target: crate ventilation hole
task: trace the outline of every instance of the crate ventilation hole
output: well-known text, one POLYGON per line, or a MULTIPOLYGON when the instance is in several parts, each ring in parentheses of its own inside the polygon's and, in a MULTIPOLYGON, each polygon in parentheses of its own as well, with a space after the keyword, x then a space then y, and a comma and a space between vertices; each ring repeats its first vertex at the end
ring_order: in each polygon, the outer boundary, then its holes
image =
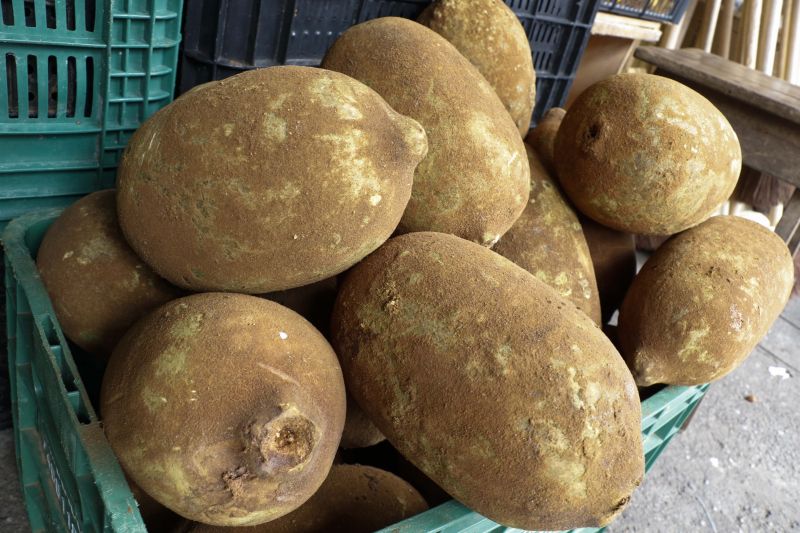
MULTIPOLYGON (((58 89, 59 73, 57 56, 47 56, 47 82, 40 84, 38 62, 41 58, 34 55, 18 56, 8 52, 5 56, 5 66, 8 101, 7 116, 12 119, 19 118, 19 102, 20 94, 24 95, 26 87, 17 76, 17 61, 27 61, 27 86, 28 118, 39 118, 39 98, 46 96, 40 94, 40 90, 46 91, 47 105, 47 118, 59 118, 90 117, 92 113, 95 69, 94 58, 90 57, 80 58, 69 56, 65 58, 66 70, 66 90, 60 95, 58 89), (78 74, 77 63, 80 59, 84 63, 80 72, 83 78, 81 85, 86 88, 86 96, 83 109, 76 109, 77 78, 78 74), (58 116, 60 98, 63 106, 62 116, 58 116)), ((62 64, 61 79, 63 80, 64 73, 62 64)))
POLYGON ((0 7, 2 11, 2 23, 6 26, 23 25, 29 27, 37 27, 37 19, 40 25, 43 19, 47 29, 57 29, 56 4, 62 5, 65 10, 65 29, 69 31, 76 31, 76 14, 82 11, 84 15, 82 19, 85 27, 77 28, 81 31, 94 32, 95 20, 96 0, 47 0, 44 4, 44 14, 36 12, 36 4, 34 0, 25 0, 23 4, 23 13, 14 12, 13 0, 0 0, 0 7))

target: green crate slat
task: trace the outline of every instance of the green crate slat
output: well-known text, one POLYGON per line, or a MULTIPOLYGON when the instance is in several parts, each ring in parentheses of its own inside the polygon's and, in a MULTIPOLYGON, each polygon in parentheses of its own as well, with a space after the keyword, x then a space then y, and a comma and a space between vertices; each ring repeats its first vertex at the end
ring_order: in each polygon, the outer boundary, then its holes
POLYGON ((75 194, 76 187, 68 182, 78 169, 95 173, 95 183, 87 190, 83 173, 79 173, 81 193, 106 188, 108 171, 119 164, 121 152, 134 130, 151 115, 173 99, 183 0, 107 0, 62 2, 11 0, 12 25, 0 21, 0 72, 4 73, 0 87, 0 146, 4 147, 0 161, 0 198, 16 198, 13 204, 0 200, 0 226, 19 214, 46 206, 64 205, 61 200, 43 201, 46 196, 62 198, 75 194), (5 80, 6 64, 13 65, 13 79, 5 80), (58 181, 44 175, 64 174, 67 179, 58 181), (28 192, 42 183, 38 195, 28 192), (87 15, 86 8, 92 4, 95 11, 87 15), (21 179, 27 180, 27 184, 18 189, 21 179), (29 93, 35 96, 29 106, 29 93), (31 15, 35 24, 29 26, 31 15))
MULTIPOLYGON (((69 524, 79 524, 82 531, 128 532, 145 530, 133 498, 89 400, 83 383, 35 266, 34 257, 45 231, 60 212, 58 208, 25 215, 12 221, 2 235, 6 266, 5 275, 9 364, 12 375, 11 385, 15 433, 19 456, 18 464, 29 514, 35 531, 68 531, 69 524)), ((650 468, 706 392, 708 385, 692 387, 666 387, 642 402, 642 423, 646 470, 650 468)), ((426 512, 383 529, 382 533, 471 533, 516 532, 520 530, 504 527, 468 509, 456 501, 449 501, 426 512)), ((602 529, 580 528, 569 533, 596 533, 602 529)))
POLYGON ((19 470, 29 516, 34 531, 132 532, 145 530, 135 501, 128 488, 121 470, 103 434, 99 420, 91 405, 82 380, 36 269, 34 256, 46 230, 61 210, 52 209, 38 213, 28 214, 11 222, 3 234, 6 269, 5 275, 9 367, 11 375, 12 405, 19 470))

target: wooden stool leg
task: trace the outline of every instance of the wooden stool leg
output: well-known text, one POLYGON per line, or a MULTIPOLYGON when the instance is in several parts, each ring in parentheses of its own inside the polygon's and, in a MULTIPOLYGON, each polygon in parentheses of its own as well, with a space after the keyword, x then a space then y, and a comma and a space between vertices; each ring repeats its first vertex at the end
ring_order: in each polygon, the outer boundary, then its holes
POLYGON ((781 22, 781 13, 783 5, 783 0, 766 0, 760 35, 757 63, 757 68, 768 75, 773 75, 778 35, 781 22))
POLYGON ((718 55, 727 59, 730 58, 731 46, 731 39, 735 9, 735 0, 723 0, 721 10, 719 16, 718 27, 714 41, 713 52, 718 55))
POLYGON ((783 214, 776 227, 775 231, 788 245, 793 255, 796 254, 800 245, 800 189, 796 189, 793 195, 784 208, 783 214))
POLYGON ((762 8, 762 0, 746 0, 745 5, 746 16, 745 20, 746 22, 743 33, 742 54, 742 59, 741 63, 750 68, 755 69, 757 62, 757 57, 760 27, 762 8))
MULTIPOLYGON (((722 0, 706 0, 706 4, 701 28, 696 41, 696 47, 710 53, 715 34, 722 0)), ((756 0, 760 2, 762 0, 756 0)))
POLYGON ((791 0, 791 21, 784 21, 789 27, 788 34, 788 38, 785 42, 787 48, 786 69, 786 80, 795 85, 800 85, 800 0, 791 0))

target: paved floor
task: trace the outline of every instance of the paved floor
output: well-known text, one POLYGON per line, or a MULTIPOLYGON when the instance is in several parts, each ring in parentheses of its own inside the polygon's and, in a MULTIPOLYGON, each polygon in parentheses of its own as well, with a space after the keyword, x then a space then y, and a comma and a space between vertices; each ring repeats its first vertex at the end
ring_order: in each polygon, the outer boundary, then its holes
MULTIPOLYGON (((613 533, 632 532, 769 532, 800 531, 800 298, 794 298, 768 335, 740 369, 711 387, 688 430, 675 438, 658 460, 623 515, 608 530, 613 533)), ((26 531, 27 523, 16 474, 11 429, 0 431, 0 533, 26 531)))

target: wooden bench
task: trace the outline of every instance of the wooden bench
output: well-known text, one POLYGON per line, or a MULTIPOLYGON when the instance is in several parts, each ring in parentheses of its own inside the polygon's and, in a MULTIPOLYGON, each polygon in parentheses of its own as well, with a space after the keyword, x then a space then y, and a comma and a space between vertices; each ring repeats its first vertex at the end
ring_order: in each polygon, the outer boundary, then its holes
POLYGON ((674 79, 690 87, 711 101, 726 117, 739 137, 744 163, 754 169, 798 187, 785 206, 783 215, 776 227, 776 233, 783 238, 794 255, 800 250, 800 87, 698 49, 671 50, 644 45, 636 50, 635 57, 656 67, 656 74, 674 79))

